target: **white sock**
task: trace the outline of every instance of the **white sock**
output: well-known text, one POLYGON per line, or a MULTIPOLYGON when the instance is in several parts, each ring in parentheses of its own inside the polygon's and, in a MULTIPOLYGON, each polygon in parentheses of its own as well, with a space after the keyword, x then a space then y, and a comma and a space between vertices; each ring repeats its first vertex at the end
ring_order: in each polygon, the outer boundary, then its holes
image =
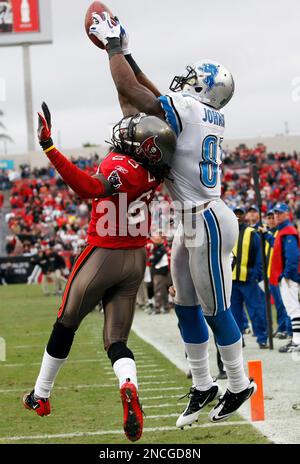
POLYGON ((57 359, 52 357, 48 354, 46 350, 45 350, 39 375, 36 382, 34 389, 34 393, 36 397, 45 398, 49 398, 54 384, 55 379, 58 373, 60 368, 64 363, 67 359, 57 359))
POLYGON ((211 388, 213 384, 213 380, 210 374, 209 364, 209 360, 208 347, 209 343, 208 341, 201 344, 195 344, 185 343, 185 349, 187 356, 187 361, 192 374, 193 384, 198 390, 205 391, 211 388))
POLYGON ((293 335, 292 340, 296 345, 300 345, 300 333, 297 332, 293 332, 293 335))
POLYGON ((295 318, 291 319, 291 321, 293 334, 292 335, 292 340, 295 344, 299 345, 300 343, 300 334, 299 332, 295 332, 295 330, 299 330, 300 328, 300 318, 295 318))
POLYGON ((119 381, 120 388, 127 380, 128 379, 138 388, 137 378, 137 374, 136 365, 134 360, 130 358, 121 358, 114 363, 113 368, 114 371, 119 381))
POLYGON ((242 337, 237 342, 231 345, 226 346, 222 346, 218 345, 222 360, 224 364, 228 378, 228 389, 233 393, 238 393, 247 388, 249 384, 249 379, 246 375, 243 365, 242 342, 242 337))

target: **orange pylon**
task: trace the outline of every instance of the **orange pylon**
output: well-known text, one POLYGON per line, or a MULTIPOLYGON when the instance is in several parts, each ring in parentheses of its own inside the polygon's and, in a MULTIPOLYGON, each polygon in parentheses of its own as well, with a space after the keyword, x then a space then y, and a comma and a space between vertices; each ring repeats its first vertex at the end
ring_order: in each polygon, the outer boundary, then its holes
POLYGON ((264 395, 263 388, 262 365, 262 360, 249 360, 248 363, 248 369, 249 377, 254 379, 254 380, 257 385, 257 392, 251 396, 250 400, 251 406, 251 421, 262 421, 265 419, 264 408, 264 395))

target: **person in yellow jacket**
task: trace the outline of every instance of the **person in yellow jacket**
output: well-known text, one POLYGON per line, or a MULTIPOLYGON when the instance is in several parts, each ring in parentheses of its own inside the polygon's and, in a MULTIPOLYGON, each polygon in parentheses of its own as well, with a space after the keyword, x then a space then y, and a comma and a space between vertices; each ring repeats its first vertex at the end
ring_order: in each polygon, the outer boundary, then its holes
POLYGON ((245 304, 247 310, 251 321, 254 334, 257 338, 257 343, 261 349, 267 348, 267 329, 265 305, 263 294, 260 289, 258 284, 262 279, 262 266, 259 235, 254 228, 248 226, 245 222, 246 209, 240 205, 233 210, 236 215, 239 223, 239 236, 233 251, 234 258, 232 275, 233 281, 231 300, 231 306, 232 312, 242 333, 244 324, 243 317, 243 309, 245 304))

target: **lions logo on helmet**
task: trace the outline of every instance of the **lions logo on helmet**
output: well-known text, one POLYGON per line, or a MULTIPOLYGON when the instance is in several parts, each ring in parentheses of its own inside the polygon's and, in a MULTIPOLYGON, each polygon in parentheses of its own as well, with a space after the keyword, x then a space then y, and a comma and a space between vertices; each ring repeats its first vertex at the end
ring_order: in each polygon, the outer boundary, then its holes
POLYGON ((152 136, 146 139, 135 152, 136 159, 141 158, 141 160, 146 160, 151 164, 155 164, 159 163, 162 159, 162 153, 158 146, 155 144, 157 137, 152 136))
POLYGON ((207 86, 208 90, 210 90, 216 85, 220 85, 224 86, 225 84, 224 83, 220 83, 216 84, 216 76, 218 75, 219 71, 217 66, 211 63, 206 63, 204 64, 198 68, 199 71, 203 71, 206 75, 204 82, 207 86))
POLYGON ((207 60, 203 60, 186 67, 187 75, 175 76, 170 87, 173 92, 177 92, 180 91, 191 95, 199 101, 212 107, 218 110, 225 106, 233 96, 235 87, 232 75, 225 67, 218 63, 207 60))

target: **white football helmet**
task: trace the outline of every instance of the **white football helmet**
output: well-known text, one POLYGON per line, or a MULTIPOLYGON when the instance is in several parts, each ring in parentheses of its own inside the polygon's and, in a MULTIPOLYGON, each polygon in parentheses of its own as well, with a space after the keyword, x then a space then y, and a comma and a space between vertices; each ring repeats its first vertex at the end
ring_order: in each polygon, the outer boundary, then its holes
POLYGON ((174 92, 182 91, 186 93, 190 93, 193 97, 206 104, 218 110, 225 106, 231 99, 234 93, 235 86, 232 74, 221 64, 208 60, 202 60, 186 67, 187 72, 186 75, 175 76, 169 89, 174 92))

